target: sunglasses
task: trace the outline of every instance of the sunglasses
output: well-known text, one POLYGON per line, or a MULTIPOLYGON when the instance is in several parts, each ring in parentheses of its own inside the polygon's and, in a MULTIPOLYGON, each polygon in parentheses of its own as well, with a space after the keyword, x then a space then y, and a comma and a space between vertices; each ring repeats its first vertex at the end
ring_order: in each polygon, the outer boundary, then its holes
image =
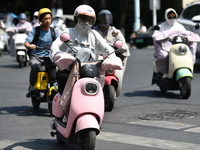
POLYGON ((177 17, 175 16, 171 17, 170 15, 168 18, 169 19, 175 19, 177 17))

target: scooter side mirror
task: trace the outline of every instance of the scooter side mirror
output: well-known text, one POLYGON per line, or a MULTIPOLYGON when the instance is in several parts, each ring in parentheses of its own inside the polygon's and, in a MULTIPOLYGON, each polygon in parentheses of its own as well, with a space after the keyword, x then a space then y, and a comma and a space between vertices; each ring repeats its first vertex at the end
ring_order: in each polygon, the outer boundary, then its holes
POLYGON ((64 32, 60 35, 60 40, 65 43, 66 41, 67 43, 70 39, 70 35, 68 33, 64 32))
POLYGON ((199 15, 192 17, 192 21, 196 23, 200 23, 200 15, 199 15))
POLYGON ((115 47, 113 48, 120 49, 121 49, 123 45, 122 41, 118 40, 115 41, 113 46, 115 47))
POLYGON ((200 26, 198 22, 195 26, 195 28, 196 30, 200 28, 200 26))

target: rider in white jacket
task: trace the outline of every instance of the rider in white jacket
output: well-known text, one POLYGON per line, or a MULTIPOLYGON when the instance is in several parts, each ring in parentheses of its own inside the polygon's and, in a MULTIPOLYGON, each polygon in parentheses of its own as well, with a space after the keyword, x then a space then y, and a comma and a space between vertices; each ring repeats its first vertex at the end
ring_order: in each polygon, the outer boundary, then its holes
POLYGON ((103 38, 107 39, 106 40, 109 44, 113 44, 116 40, 119 40, 123 42, 123 45, 121 49, 119 49, 119 52, 125 57, 129 57, 130 55, 129 49, 124 37, 122 33, 118 28, 117 30, 114 26, 110 25, 113 23, 113 18, 112 14, 109 10, 105 9, 102 9, 98 14, 98 25, 94 26, 93 28, 101 34, 103 38))
POLYGON ((97 19, 98 25, 97 25, 92 28, 99 32, 104 39, 106 39, 107 43, 111 44, 111 45, 117 40, 118 40, 122 41, 123 45, 118 51, 119 52, 115 54, 122 60, 124 68, 123 70, 117 70, 115 73, 115 77, 116 75, 119 81, 118 91, 121 89, 123 81, 123 78, 125 71, 128 58, 130 55, 129 48, 124 37, 122 33, 119 29, 117 29, 113 26, 112 25, 113 21, 113 17, 112 13, 108 10, 106 9, 102 9, 98 14, 98 21, 97 19))
MULTIPOLYGON (((78 50, 76 53, 76 57, 80 59, 81 62, 92 60, 96 60, 99 59, 99 54, 103 54, 108 53, 106 54, 113 52, 114 50, 99 33, 91 28, 94 24, 96 20, 96 17, 95 12, 92 7, 91 7, 87 5, 81 5, 75 9, 74 16, 74 20, 76 24, 75 28, 67 28, 62 32, 67 32, 70 36, 70 45, 78 50)), ((51 56, 52 61, 54 61, 54 58, 58 52, 64 51, 70 53, 70 48, 68 48, 66 44, 61 41, 58 37, 53 43, 51 49, 50 58, 51 56)), ((62 94, 63 91, 65 86, 66 82, 62 82, 67 80, 70 70, 70 68, 69 68, 63 71, 58 71, 57 75, 57 79, 59 88, 59 92, 62 94)), ((113 58, 120 63, 122 67, 122 62, 118 61, 121 59, 117 59, 115 53, 114 53, 109 56, 113 58)))

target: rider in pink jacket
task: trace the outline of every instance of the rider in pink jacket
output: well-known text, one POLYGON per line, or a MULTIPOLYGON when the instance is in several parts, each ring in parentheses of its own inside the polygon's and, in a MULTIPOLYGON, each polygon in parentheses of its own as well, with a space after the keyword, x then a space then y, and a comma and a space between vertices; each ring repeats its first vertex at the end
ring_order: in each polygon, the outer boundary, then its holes
MULTIPOLYGON (((158 42, 154 40, 155 54, 157 61, 156 59, 156 63, 158 71, 164 74, 168 73, 168 56, 170 48, 172 45, 172 43, 171 42, 166 40, 162 42, 158 42)), ((177 31, 186 32, 186 30, 183 25, 182 25, 176 21, 176 20, 178 16, 175 10, 171 8, 170 8, 165 11, 165 20, 167 20, 159 25, 160 29, 157 31, 156 29, 152 36, 153 38, 153 39, 161 32, 166 31, 164 32, 171 31, 177 31)), ((190 49, 193 55, 193 61, 195 62, 196 47, 196 43, 192 43, 192 45, 190 45, 190 49)))

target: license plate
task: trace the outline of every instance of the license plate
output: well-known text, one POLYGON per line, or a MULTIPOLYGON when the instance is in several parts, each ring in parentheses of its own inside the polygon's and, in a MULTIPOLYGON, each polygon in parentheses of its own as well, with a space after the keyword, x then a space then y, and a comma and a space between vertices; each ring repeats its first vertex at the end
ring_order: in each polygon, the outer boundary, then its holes
POLYGON ((144 40, 142 39, 136 39, 136 43, 144 43, 144 40))

